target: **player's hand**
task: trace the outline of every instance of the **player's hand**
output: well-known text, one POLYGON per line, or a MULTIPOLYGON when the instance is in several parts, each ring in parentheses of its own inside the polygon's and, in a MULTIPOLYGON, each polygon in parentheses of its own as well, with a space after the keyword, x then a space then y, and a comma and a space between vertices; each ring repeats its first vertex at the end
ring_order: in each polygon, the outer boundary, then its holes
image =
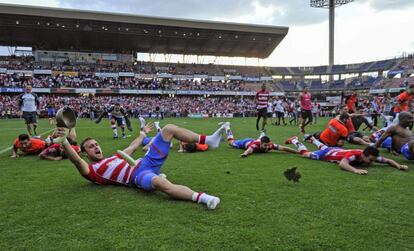
POLYGON ((392 155, 397 156, 399 155, 399 153, 393 150, 391 152, 392 155))
POLYGON ((149 123, 143 127, 142 130, 145 134, 148 134, 154 127, 153 123, 149 123))
POLYGON ((401 170, 408 170, 408 166, 406 165, 399 165, 398 169, 401 170))
POLYGON ((52 136, 54 138, 62 137, 66 137, 66 129, 62 127, 57 127, 54 131, 54 132, 52 136))
POLYGON ((248 155, 244 153, 239 156, 243 158, 244 158, 248 156, 248 155))
POLYGON ((364 175, 369 173, 368 172, 368 171, 364 169, 357 169, 353 172, 356 174, 364 175))

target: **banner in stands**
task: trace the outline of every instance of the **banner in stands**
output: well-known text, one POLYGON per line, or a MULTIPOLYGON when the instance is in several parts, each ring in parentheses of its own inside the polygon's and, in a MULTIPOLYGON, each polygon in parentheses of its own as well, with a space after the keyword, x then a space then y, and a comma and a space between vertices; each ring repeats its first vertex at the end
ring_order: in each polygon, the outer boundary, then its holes
POLYGON ((270 76, 263 76, 259 78, 261 79, 259 80, 264 81, 272 81, 272 77, 270 76))
POLYGON ((404 70, 390 70, 392 71, 388 71, 387 75, 390 76, 394 76, 399 74, 403 74, 404 72, 404 70))
POLYGON ((51 70, 43 69, 35 69, 34 71, 33 69, 33 74, 37 74, 50 75, 52 74, 52 71, 51 70))
POLYGON ((243 80, 249 82, 259 82, 260 80, 260 78, 256 77, 243 77, 243 80))
POLYGON ((135 74, 135 78, 142 79, 152 79, 158 77, 154 74, 135 74))
POLYGON ((65 76, 69 76, 76 77, 78 76, 78 72, 70 71, 52 71, 52 76, 62 75, 65 76))
POLYGON ((162 90, 137 90, 137 93, 140 94, 162 94, 162 90))
POLYGON ((203 118, 203 114, 199 113, 192 113, 187 115, 189 116, 187 117, 192 118, 203 118))
POLYGON ((7 72, 7 68, 0 68, 0 73, 6 73, 7 72))
POLYGON ((393 92, 400 92, 400 90, 405 90, 405 88, 391 88, 390 87, 389 92, 395 93, 393 92))
POLYGON ((209 79, 210 77, 212 81, 224 81, 225 79, 225 77, 223 76, 209 76, 209 79))
POLYGON ((50 93, 51 91, 51 89, 49 88, 34 88, 31 90, 35 93, 50 93))
POLYGON ((208 75, 199 74, 195 74, 194 77, 194 78, 207 79, 208 77, 208 75))
POLYGON ((236 69, 223 69, 223 72, 228 73, 236 73, 237 72, 236 69))
POLYGON ((378 94, 385 93, 386 90, 384 89, 372 89, 368 92, 371 94, 378 94))
POLYGON ((174 75, 172 76, 173 80, 190 80, 194 79, 194 76, 192 75, 174 75))
POLYGON ((211 93, 207 91, 195 90, 177 90, 177 94, 188 95, 203 95, 211 93))
POLYGON ((118 73, 119 77, 135 77, 135 73, 133 72, 120 72, 118 73))
POLYGON ((172 78, 173 75, 168 73, 157 73, 157 77, 160 78, 172 78))
MULTIPOLYGON (((270 92, 270 96, 285 96, 285 93, 281 92, 270 92)), ((254 94, 255 96, 255 93, 254 94)))
POLYGON ((77 93, 96 93, 96 89, 79 88, 76 88, 75 91, 77 93))
POLYGON ((14 93, 18 92, 19 93, 24 92, 24 89, 22 88, 0 88, 0 92, 3 93, 9 92, 10 93, 14 93))
POLYGON ((328 96, 327 98, 326 96, 326 101, 333 104, 339 104, 341 101, 341 96, 328 96))
POLYGON ((60 94, 67 93, 76 93, 76 89, 74 88, 51 88, 51 93, 56 93, 60 94))
POLYGON ((235 76, 231 75, 227 78, 230 80, 242 80, 242 77, 240 76, 235 76))
POLYGON ((28 70, 7 70, 6 74, 7 73, 9 75, 18 74, 16 75, 25 76, 32 76, 33 74, 33 72, 28 70))
POLYGON ((118 78, 118 73, 104 72, 97 72, 96 71, 95 76, 103 78, 118 78))

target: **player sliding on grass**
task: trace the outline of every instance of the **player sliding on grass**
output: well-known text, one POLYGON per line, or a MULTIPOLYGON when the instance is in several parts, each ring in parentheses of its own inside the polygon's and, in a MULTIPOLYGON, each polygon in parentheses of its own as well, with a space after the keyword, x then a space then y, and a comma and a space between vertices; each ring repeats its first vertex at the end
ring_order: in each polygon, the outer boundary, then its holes
MULTIPOLYGON (((88 137, 80 145, 81 149, 86 155, 90 162, 90 165, 84 160, 73 150, 68 141, 65 138, 62 143, 67 156, 76 167, 82 176, 92 182, 102 185, 121 185, 137 187, 147 191, 158 190, 163 192, 176 199, 187 200, 205 204, 208 209, 215 209, 220 202, 220 198, 200 192, 196 192, 185 186, 173 184, 168 180, 160 176, 160 170, 167 158, 169 153, 171 140, 175 138, 182 141, 191 142, 206 143, 212 148, 217 148, 220 144, 222 129, 209 136, 203 135, 199 135, 193 132, 175 125, 170 124, 163 127, 150 145, 148 151, 144 157, 137 160, 136 166, 131 166, 118 154, 105 158, 99 144, 95 139, 88 137)), ((141 145, 147 133, 151 131, 152 125, 146 125, 137 137, 123 152, 129 155, 133 154, 141 145)), ((63 128, 57 128, 56 131, 57 136, 61 137, 65 136, 63 128)))
POLYGON ((299 152, 291 148, 272 143, 269 137, 265 136, 264 132, 261 132, 259 139, 247 138, 240 140, 235 140, 229 122, 227 122, 222 125, 225 129, 228 143, 232 148, 242 149, 246 150, 239 157, 246 157, 251 154, 256 153, 264 153, 268 152, 272 150, 284 151, 292 153, 299 153, 299 152))
POLYGON ((391 137, 392 151, 395 154, 401 153, 406 159, 410 160, 414 160, 414 134, 407 128, 411 128, 414 122, 414 117, 410 113, 406 112, 400 112, 399 117, 398 124, 389 126, 375 144, 375 147, 380 147, 387 138, 391 137))
POLYGON ((375 147, 369 146, 363 150, 359 149, 347 150, 337 147, 329 147, 318 141, 315 137, 311 137, 310 140, 313 144, 319 148, 320 150, 309 152, 305 145, 299 142, 297 135, 287 140, 287 143, 291 143, 295 145, 298 149, 303 157, 308 158, 315 160, 321 160, 336 163, 338 163, 341 168, 347 171, 357 174, 366 174, 369 172, 365 169, 358 169, 353 166, 360 165, 369 165, 373 162, 385 163, 400 170, 407 170, 408 166, 399 164, 393 160, 385 158, 379 155, 379 151, 375 147))

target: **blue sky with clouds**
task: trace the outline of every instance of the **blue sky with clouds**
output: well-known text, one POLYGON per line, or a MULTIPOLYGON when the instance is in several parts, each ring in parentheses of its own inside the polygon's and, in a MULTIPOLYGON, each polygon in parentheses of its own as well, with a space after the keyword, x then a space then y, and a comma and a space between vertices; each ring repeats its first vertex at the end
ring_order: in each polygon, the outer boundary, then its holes
MULTIPOLYGON (((92 1, 74 0, 0 0, 0 3, 20 4, 55 7, 126 13, 142 15, 221 21, 288 26, 290 27, 289 34, 268 59, 259 61, 261 65, 293 66, 320 65, 328 63, 328 11, 324 9, 309 8, 309 0, 198 0, 177 0, 173 1, 161 0, 96 0, 92 1)), ((351 63, 382 59, 400 55, 404 52, 414 52, 414 34, 412 30, 414 26, 414 0, 355 0, 354 2, 336 9, 336 34, 335 63, 351 63)), ((244 64, 245 60, 237 59, 221 59, 223 63, 234 63, 239 61, 244 64)), ((251 64, 257 64, 258 60, 247 60, 251 64)))

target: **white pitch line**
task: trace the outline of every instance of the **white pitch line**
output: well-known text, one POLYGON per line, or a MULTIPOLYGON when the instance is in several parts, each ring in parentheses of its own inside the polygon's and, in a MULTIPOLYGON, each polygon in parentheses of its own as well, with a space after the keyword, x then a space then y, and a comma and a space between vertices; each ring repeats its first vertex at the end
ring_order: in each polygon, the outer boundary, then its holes
MULTIPOLYGON (((12 148, 13 147, 9 147, 0 151, 0 155, 6 152, 11 150, 12 148)), ((39 136, 43 136, 43 135, 48 133, 54 130, 54 128, 51 129, 46 131, 40 134, 39 136)))

